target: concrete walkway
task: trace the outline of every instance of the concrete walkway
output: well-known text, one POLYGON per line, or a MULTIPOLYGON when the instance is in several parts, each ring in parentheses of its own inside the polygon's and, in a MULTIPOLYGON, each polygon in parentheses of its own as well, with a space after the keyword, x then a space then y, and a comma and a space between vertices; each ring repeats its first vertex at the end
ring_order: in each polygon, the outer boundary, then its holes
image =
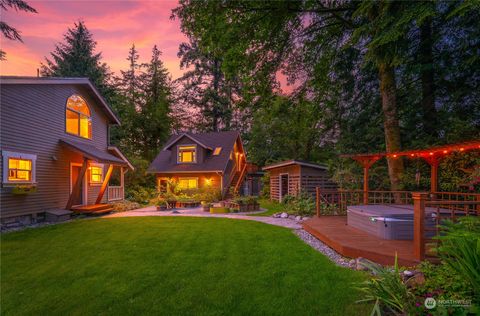
POLYGON ((292 229, 302 229, 301 224, 291 219, 277 218, 269 217, 244 215, 245 213, 212 214, 202 211, 201 207, 195 208, 178 209, 165 211, 157 211, 155 205, 125 212, 114 213, 103 217, 105 218, 122 217, 154 216, 178 216, 201 217, 210 217, 225 218, 245 220, 251 220, 292 229))

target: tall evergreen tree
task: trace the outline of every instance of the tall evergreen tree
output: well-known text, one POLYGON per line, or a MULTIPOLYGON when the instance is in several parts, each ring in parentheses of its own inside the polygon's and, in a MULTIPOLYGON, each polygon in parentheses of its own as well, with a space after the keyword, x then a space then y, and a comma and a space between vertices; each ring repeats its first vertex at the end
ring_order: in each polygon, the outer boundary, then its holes
POLYGON ((121 70, 119 76, 115 78, 115 85, 117 92, 116 101, 114 105, 116 111, 121 118, 122 124, 120 127, 116 127, 111 130, 111 135, 112 141, 130 156, 138 156, 139 154, 136 143, 140 141, 141 136, 137 127, 142 124, 138 119, 138 115, 137 111, 141 106, 141 102, 143 102, 140 79, 141 73, 141 64, 138 63, 139 55, 133 43, 128 54, 127 60, 130 67, 126 70, 121 70))
MULTIPOLYGON (((7 12, 8 8, 14 9, 17 11, 21 11, 33 13, 37 13, 36 9, 30 6, 26 1, 20 0, 0 0, 0 16, 3 10, 7 12)), ((22 38, 19 31, 15 28, 3 21, 0 21, 0 30, 4 37, 10 40, 18 41, 23 42, 22 38)), ((5 60, 6 53, 0 49, 0 60, 5 60)))
POLYGON ((73 28, 69 28, 64 36, 64 42, 56 43, 55 50, 50 54, 52 59, 46 58, 45 63, 41 67, 41 73, 43 76, 68 77, 87 77, 95 84, 107 101, 111 101, 114 96, 114 90, 112 86, 109 82, 111 75, 109 68, 102 60, 102 56, 100 52, 96 53, 95 50, 97 42, 94 41, 92 33, 88 30, 83 21, 76 22, 73 28))
POLYGON ((239 101, 240 81, 226 78, 224 71, 222 69, 222 61, 221 57, 217 56, 212 52, 208 53, 202 51, 195 40, 191 40, 190 43, 181 43, 178 55, 181 59, 180 66, 187 69, 192 68, 191 70, 186 71, 182 77, 177 80, 183 85, 182 96, 185 102, 195 108, 199 113, 199 119, 196 125, 196 129, 207 131, 229 130, 232 124, 232 120, 235 104, 239 101))
POLYGON ((172 86, 171 79, 168 72, 160 58, 161 53, 155 44, 152 50, 152 56, 150 62, 143 65, 145 70, 141 77, 142 90, 144 94, 144 104, 142 104, 140 110, 141 126, 137 126, 141 131, 142 138, 141 143, 143 147, 143 157, 148 160, 152 160, 161 148, 161 147, 167 139, 171 131, 171 120, 172 86))

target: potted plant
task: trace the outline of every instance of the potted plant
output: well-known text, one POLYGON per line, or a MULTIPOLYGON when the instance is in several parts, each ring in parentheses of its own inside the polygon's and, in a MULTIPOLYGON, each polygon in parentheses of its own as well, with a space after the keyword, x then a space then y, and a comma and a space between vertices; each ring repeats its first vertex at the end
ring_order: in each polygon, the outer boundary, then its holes
POLYGON ((159 198, 156 203, 157 212, 158 211, 165 211, 167 208, 167 201, 165 199, 161 198, 159 198))
POLYGON ((170 209, 175 208, 176 206, 177 200, 177 196, 174 194, 170 192, 168 192, 165 196, 164 198, 166 202, 167 208, 170 209))
POLYGON ((209 205, 211 204, 205 201, 202 201, 201 203, 202 211, 207 212, 209 212, 210 208, 211 205, 209 205))

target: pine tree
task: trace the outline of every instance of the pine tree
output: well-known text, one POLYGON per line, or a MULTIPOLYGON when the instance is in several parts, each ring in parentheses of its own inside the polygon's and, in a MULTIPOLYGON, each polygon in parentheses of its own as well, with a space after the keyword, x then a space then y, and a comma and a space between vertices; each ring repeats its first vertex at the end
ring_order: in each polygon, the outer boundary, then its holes
MULTIPOLYGON (((0 16, 2 11, 7 11, 9 7, 18 11, 22 11, 26 12, 37 13, 37 11, 26 2, 22 0, 0 0, 0 16)), ((15 40, 23 42, 20 32, 16 28, 12 27, 5 22, 0 20, 0 30, 4 37, 10 40, 15 40)), ((0 50, 0 60, 5 60, 6 53, 2 50, 0 50)))
POLYGON ((183 85, 182 95, 185 102, 196 109, 200 115, 196 129, 208 131, 217 131, 222 129, 229 130, 231 127, 235 101, 239 99, 240 84, 237 80, 227 79, 222 69, 222 59, 211 53, 206 53, 201 50, 195 40, 191 40, 190 43, 181 43, 178 55, 181 59, 180 64, 182 68, 187 68, 192 67, 193 69, 186 71, 182 77, 177 80, 183 85))
POLYGON ((92 81, 108 101, 112 100, 114 92, 112 87, 109 82, 111 74, 107 65, 101 61, 102 57, 101 53, 95 53, 96 43, 93 39, 92 33, 88 30, 83 21, 76 22, 73 28, 69 28, 64 37, 64 43, 60 42, 55 46, 55 50, 51 54, 51 59, 46 58, 46 63, 41 65, 41 73, 43 76, 68 77, 87 77, 92 81))
POLYGON ((172 119, 171 121, 172 86, 171 79, 168 72, 160 58, 161 53, 155 44, 152 50, 152 56, 150 62, 143 65, 145 71, 141 76, 141 85, 144 96, 144 103, 140 106, 141 126, 137 126, 141 130, 143 151, 142 155, 144 159, 151 160, 153 159, 167 139, 171 131, 172 119))

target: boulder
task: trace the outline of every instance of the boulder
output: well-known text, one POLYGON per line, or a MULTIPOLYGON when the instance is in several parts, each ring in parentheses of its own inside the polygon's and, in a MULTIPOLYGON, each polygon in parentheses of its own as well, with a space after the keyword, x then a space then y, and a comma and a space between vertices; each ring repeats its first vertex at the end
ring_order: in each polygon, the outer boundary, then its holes
POLYGON ((296 216, 295 219, 297 221, 301 221, 302 219, 302 217, 300 216, 296 216))
POLYGON ((309 219, 311 217, 305 216, 307 217, 303 217, 302 220, 304 221, 309 219))
POLYGON ((415 288, 425 283, 425 277, 423 273, 418 271, 414 273, 413 276, 409 277, 405 282, 406 286, 410 288, 415 288))
POLYGON ((289 216, 286 212, 282 212, 284 213, 281 213, 280 217, 283 218, 288 218, 289 216))

